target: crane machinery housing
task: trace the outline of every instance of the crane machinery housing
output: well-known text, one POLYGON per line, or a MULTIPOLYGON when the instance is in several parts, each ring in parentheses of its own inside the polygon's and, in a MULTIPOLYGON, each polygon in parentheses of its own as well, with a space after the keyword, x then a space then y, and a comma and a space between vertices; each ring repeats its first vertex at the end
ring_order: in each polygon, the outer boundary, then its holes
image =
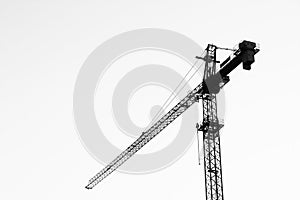
POLYGON ((223 190, 222 171, 221 158, 220 135, 220 129, 225 125, 218 120, 217 107, 217 95, 219 92, 230 80, 228 75, 232 71, 239 65, 243 64, 243 69, 247 70, 251 70, 251 64, 255 61, 254 56, 259 50, 256 43, 244 40, 239 44, 237 49, 233 49, 233 54, 223 61, 217 69, 217 64, 220 63, 216 58, 216 49, 223 49, 228 50, 230 49, 221 48, 210 43, 205 50, 205 57, 200 57, 196 56, 197 59, 202 59, 205 63, 204 74, 202 82, 191 91, 171 109, 147 130, 141 134, 139 138, 91 179, 89 181, 86 187, 87 189, 91 189, 119 167, 170 124, 178 117, 196 102, 202 99, 203 113, 203 117, 202 122, 196 124, 197 132, 201 131, 203 135, 204 164, 206 200, 223 200, 223 190))

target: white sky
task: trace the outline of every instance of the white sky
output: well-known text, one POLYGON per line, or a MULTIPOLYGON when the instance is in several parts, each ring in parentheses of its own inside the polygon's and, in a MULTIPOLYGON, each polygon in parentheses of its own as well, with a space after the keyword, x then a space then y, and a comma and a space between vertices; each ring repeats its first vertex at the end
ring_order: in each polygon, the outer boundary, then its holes
POLYGON ((7 1, 1 0, 0 5, 0 152, 0 199, 118 199, 183 199, 205 199, 204 188, 203 166, 196 166, 197 159, 196 142, 177 163, 166 169, 157 173, 139 176, 116 173, 95 189, 88 192, 84 187, 91 175, 102 167, 86 151, 81 144, 76 132, 73 120, 72 101, 73 89, 78 71, 90 52, 107 39, 122 32, 140 28, 150 27, 174 30, 191 38, 204 47, 209 43, 230 47, 244 39, 252 40, 261 44, 261 51, 257 56, 251 72, 239 70, 231 76, 231 81, 226 87, 226 114, 225 127, 222 131, 222 153, 225 199, 237 200, 268 199, 295 199, 298 195, 300 173, 299 168, 300 139, 298 127, 299 101, 298 75, 300 71, 298 62, 300 41, 299 15, 300 1, 267 1, 261 0, 243 1, 239 0, 216 1, 184 0, 186 1, 160 0, 145 1, 141 0, 80 1, 7 1))

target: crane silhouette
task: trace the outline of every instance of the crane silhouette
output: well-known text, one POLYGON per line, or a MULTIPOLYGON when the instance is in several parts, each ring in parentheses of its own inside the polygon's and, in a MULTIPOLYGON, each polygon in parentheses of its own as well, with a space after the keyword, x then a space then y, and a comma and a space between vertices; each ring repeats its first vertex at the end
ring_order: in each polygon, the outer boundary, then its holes
POLYGON ((223 200, 223 190, 222 171, 221 158, 220 135, 220 129, 225 125, 218 119, 217 108, 217 95, 219 92, 230 80, 228 75, 232 71, 239 65, 243 64, 243 69, 247 70, 251 70, 251 64, 255 61, 254 56, 259 50, 256 43, 245 40, 238 44, 238 49, 231 49, 218 47, 210 43, 205 50, 205 54, 203 57, 199 56, 195 57, 204 61, 205 65, 204 74, 202 82, 191 91, 171 109, 149 128, 140 135, 139 138, 91 179, 89 181, 86 187, 87 189, 91 189, 119 167, 170 124, 196 102, 198 102, 201 98, 203 109, 203 121, 196 124, 197 134, 201 131, 203 134, 203 141, 206 197, 207 200, 223 200), (217 49, 224 50, 230 50, 234 52, 217 67, 220 62, 216 60, 216 53, 217 49))

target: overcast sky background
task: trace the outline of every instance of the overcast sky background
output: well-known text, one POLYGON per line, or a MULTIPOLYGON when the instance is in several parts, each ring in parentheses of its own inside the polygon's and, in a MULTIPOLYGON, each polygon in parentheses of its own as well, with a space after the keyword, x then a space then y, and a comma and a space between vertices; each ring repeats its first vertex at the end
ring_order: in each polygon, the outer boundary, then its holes
POLYGON ((88 191, 84 187, 88 179, 103 167, 89 155, 81 143, 74 125, 72 102, 74 83, 81 66, 89 54, 100 44, 113 36, 123 32, 141 28, 160 28, 172 30, 186 35, 204 47, 209 43, 230 47, 244 39, 260 43, 261 51, 257 56, 252 71, 237 70, 231 77, 231 81, 226 88, 226 113, 225 126, 222 132, 222 153, 225 199, 237 200, 268 199, 295 199, 299 189, 300 167, 299 155, 300 151, 299 120, 299 50, 300 42, 299 38, 300 2, 295 0, 291 1, 270 1, 260 0, 244 1, 238 0, 210 1, 188 0, 184 1, 164 0, 145 1, 141 0, 81 1, 2 1, 0 3, 0 176, 0 198, 5 200, 18 199, 133 199, 205 199, 203 167, 197 165, 196 142, 180 160, 170 167, 156 173, 144 175, 130 175, 116 172, 93 190, 88 191))

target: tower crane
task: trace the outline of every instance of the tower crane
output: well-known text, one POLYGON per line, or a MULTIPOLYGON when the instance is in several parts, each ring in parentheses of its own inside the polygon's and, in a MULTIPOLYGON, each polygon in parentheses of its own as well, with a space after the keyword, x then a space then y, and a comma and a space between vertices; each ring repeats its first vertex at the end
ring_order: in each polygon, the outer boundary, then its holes
POLYGON ((217 64, 220 63, 216 58, 216 49, 230 50, 231 49, 217 47, 217 45, 209 44, 205 50, 205 57, 200 57, 196 56, 197 59, 201 59, 205 61, 205 65, 204 74, 202 82, 191 91, 180 101, 154 124, 140 135, 139 138, 91 179, 85 187, 90 190, 119 167, 170 124, 196 102, 202 99, 203 113, 203 119, 201 123, 197 123, 196 126, 197 132, 201 131, 203 135, 204 164, 205 180, 206 200, 224 200, 223 191, 222 170, 221 159, 220 136, 219 130, 225 125, 218 119, 217 108, 217 95, 222 88, 230 81, 229 76, 230 72, 234 70, 238 65, 242 64, 245 70, 251 70, 251 64, 255 61, 254 56, 259 50, 256 43, 244 40, 245 41, 240 42, 237 49, 232 49, 233 53, 219 65, 219 69, 217 71, 217 64))

